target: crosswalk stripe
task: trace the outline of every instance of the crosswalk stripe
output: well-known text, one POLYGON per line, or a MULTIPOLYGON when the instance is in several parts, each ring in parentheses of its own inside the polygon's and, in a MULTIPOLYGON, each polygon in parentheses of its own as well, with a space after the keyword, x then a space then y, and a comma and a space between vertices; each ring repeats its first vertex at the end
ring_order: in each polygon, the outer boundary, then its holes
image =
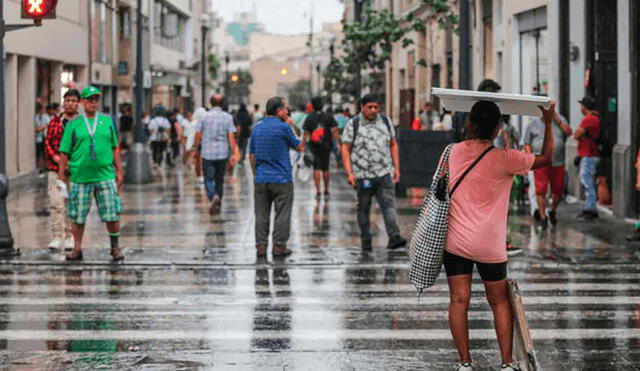
MULTIPOLYGON (((287 330, 281 331, 233 331, 212 329, 199 331, 192 330, 188 331, 120 330, 61 330, 57 331, 43 330, 8 330, 0 331, 0 339, 14 341, 35 339, 58 340, 94 340, 125 339, 130 341, 141 340, 167 340, 194 339, 219 340, 224 341, 287 338, 311 341, 334 340, 348 340, 352 339, 369 340, 451 340, 451 332, 447 329, 401 330, 377 329, 373 330, 331 330, 315 329, 311 330, 297 329, 293 332, 287 330)), ((559 331, 552 329, 532 329, 532 337, 538 341, 547 340, 596 339, 640 339, 640 330, 636 329, 566 329, 559 331)), ((470 338, 477 340, 495 340, 495 331, 491 329, 469 329, 470 338)))
MULTIPOLYGON (((352 298, 336 297, 327 302, 327 298, 307 296, 254 298, 240 297, 212 297, 193 294, 177 297, 171 296, 133 299, 129 298, 119 298, 115 296, 111 298, 97 297, 46 297, 42 298, 26 297, 0 297, 0 305, 117 305, 121 306, 128 305, 210 305, 214 307, 223 306, 246 306, 267 304, 274 305, 363 305, 418 305, 417 297, 372 297, 352 298)), ((569 296, 565 297, 551 296, 529 296, 524 299, 524 304, 548 305, 589 304, 624 305, 640 305, 640 297, 616 296, 569 296)), ((427 305, 449 304, 449 296, 433 296, 423 295, 421 305, 427 305)), ((471 304, 477 304, 486 303, 486 299, 482 297, 471 297, 471 304)))

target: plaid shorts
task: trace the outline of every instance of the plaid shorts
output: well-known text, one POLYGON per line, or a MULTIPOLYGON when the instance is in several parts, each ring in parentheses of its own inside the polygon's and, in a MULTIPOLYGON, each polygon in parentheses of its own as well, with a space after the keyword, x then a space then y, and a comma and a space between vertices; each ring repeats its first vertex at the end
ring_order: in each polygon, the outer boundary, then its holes
POLYGON ((91 208, 92 196, 95 197, 100 217, 103 222, 113 222, 119 220, 122 208, 122 202, 118 192, 115 179, 106 181, 90 183, 71 183, 67 211, 68 218, 75 224, 84 224, 91 208))

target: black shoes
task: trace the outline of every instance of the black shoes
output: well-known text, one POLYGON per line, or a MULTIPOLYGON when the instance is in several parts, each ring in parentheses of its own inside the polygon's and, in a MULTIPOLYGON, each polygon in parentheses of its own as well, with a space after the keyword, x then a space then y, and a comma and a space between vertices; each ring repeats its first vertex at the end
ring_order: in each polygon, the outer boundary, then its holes
POLYGON ((542 229, 546 229, 548 226, 548 220, 546 219, 542 219, 538 217, 536 220, 536 225, 542 229))
POLYGON ((367 251, 371 251, 372 249, 372 243, 371 239, 362 239, 361 242, 362 250, 367 251))
POLYGON ((549 221, 553 227, 557 225, 557 220, 555 211, 549 211, 548 216, 549 221))
POLYGON ((594 221, 600 217, 596 211, 591 211, 585 210, 576 218, 580 221, 587 222, 594 221))
MULTIPOLYGON (((397 249, 405 247, 407 244, 407 240, 398 235, 389 239, 388 243, 387 248, 393 250, 393 249, 397 249)), ((363 239, 362 238, 361 243, 362 250, 367 251, 372 251, 372 240, 370 239, 363 239)))
POLYGON ((403 238, 400 236, 395 236, 390 239, 387 246, 388 249, 396 249, 404 247, 407 245, 407 240, 403 238))
POLYGON ((635 230, 634 233, 626 237, 626 240, 630 242, 640 242, 640 230, 635 230))

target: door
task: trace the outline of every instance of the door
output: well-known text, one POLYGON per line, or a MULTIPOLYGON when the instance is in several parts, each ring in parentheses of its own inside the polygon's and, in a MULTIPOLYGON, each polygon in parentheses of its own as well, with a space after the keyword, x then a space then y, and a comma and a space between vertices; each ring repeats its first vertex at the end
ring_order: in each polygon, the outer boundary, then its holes
POLYGON ((590 77, 587 88, 588 94, 594 97, 597 102, 597 109, 600 113, 601 123, 601 136, 605 148, 602 154, 597 176, 602 176, 607 178, 609 182, 609 188, 612 189, 612 150, 617 141, 617 2, 610 1, 589 0, 587 10, 587 24, 591 26, 587 30, 587 66, 590 70, 590 77))
POLYGON ((404 89, 400 91, 400 127, 411 129, 411 124, 415 116, 415 89, 404 89))

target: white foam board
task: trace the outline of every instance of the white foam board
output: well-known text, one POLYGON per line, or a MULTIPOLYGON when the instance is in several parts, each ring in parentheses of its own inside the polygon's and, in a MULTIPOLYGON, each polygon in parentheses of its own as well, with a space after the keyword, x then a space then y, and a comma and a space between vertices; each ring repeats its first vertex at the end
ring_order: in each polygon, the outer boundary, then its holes
POLYGON ((548 109, 552 100, 548 97, 527 95, 496 93, 454 89, 432 88, 432 93, 440 98, 440 102, 448 111, 459 112, 469 112, 474 104, 479 101, 491 101, 496 103, 503 114, 511 114, 527 116, 541 116, 540 105, 548 109))

